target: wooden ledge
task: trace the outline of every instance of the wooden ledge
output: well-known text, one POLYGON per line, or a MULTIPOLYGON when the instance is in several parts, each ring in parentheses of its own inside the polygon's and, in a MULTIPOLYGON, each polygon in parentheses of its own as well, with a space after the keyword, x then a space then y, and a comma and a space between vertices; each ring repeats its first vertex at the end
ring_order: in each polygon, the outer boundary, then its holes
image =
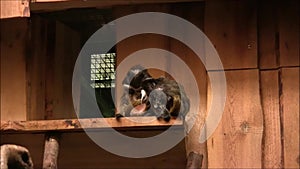
POLYGON ((183 2, 187 2, 204 1, 202 0, 155 0, 157 1, 149 0, 31 0, 30 6, 30 10, 33 11, 37 11, 41 12, 42 11, 46 12, 47 11, 51 11, 64 10, 74 8, 91 8, 95 7, 100 8, 110 8, 114 6, 121 5, 136 5, 141 4, 162 3, 172 3, 183 2))
POLYGON ((50 131, 67 132, 77 131, 81 131, 84 129, 92 130, 113 128, 117 130, 162 130, 167 128, 173 125, 180 128, 184 126, 182 120, 175 119, 171 119, 169 123, 162 120, 157 120, 156 117, 125 117, 127 118, 122 118, 118 121, 114 118, 103 118, 81 119, 73 119, 51 120, 24 121, 1 121, 1 133, 42 133, 50 131))

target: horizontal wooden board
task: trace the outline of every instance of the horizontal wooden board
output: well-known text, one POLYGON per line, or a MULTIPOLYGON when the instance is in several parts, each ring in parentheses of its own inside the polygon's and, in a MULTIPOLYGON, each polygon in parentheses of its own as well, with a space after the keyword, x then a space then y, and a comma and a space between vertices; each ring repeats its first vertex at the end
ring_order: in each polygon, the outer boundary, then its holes
MULTIPOLYGON (((109 169, 122 168, 126 169, 133 168, 147 168, 151 169, 156 168, 174 168, 181 169, 185 167, 186 163, 186 156, 184 139, 181 141, 174 147, 167 151, 152 157, 142 158, 129 158, 116 155, 109 152, 100 147, 87 136, 86 133, 80 132, 65 133, 60 134, 60 150, 58 158, 58 168, 67 169, 65 168, 80 169, 84 168, 87 169, 102 168, 109 169)), ((32 156, 35 168, 40 169, 42 165, 44 140, 44 134, 36 134, 28 133, 26 134, 3 134, 1 140, 1 144, 6 144, 6 143, 22 145, 28 148, 32 156)), ((128 131, 122 131, 121 133, 131 137, 139 138, 152 136, 160 133, 162 130, 134 130, 128 131)), ((183 135, 183 130, 171 130, 171 135, 183 135)), ((118 140, 111 140, 112 142, 117 143, 119 148, 126 149, 126 143, 118 143, 118 140)), ((101 133, 105 136, 109 136, 109 133, 102 129, 101 133)), ((153 148, 156 148, 156 143, 153 143, 153 148)), ((140 151, 145 151, 146 149, 141 148, 140 151)), ((130 154, 130 149, 126 151, 130 154)))
POLYGON ((103 129, 107 128, 126 129, 138 129, 136 128, 143 129, 158 129, 160 128, 165 129, 173 125, 180 127, 182 127, 182 121, 178 119, 171 119, 169 123, 162 120, 157 120, 156 117, 125 117, 118 120, 114 118, 105 118, 83 119, 76 119, 54 120, 27 121, 1 121, 1 131, 4 132, 9 132, 9 133, 13 132, 17 133, 30 132, 36 132, 59 131, 75 131, 85 129, 103 129))
POLYGON ((90 8, 94 7, 99 8, 106 8, 119 5, 132 5, 143 4, 164 3, 168 3, 185 2, 202 1, 204 0, 155 0, 157 1, 149 0, 129 0, 131 1, 125 0, 102 0, 92 1, 72 0, 34 0, 30 5, 32 11, 48 11, 61 10, 73 8, 90 8))
POLYGON ((0 3, 1 8, 0 13, 1 11, 0 17, 1 19, 5 18, 20 17, 28 17, 30 16, 29 1, 30 0, 1 0, 0 3))

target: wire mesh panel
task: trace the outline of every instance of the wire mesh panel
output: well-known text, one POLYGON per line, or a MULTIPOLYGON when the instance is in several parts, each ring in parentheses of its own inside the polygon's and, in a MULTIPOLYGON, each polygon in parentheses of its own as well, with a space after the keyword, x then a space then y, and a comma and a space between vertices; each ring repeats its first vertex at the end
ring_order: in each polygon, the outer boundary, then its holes
POLYGON ((115 66, 116 54, 114 53, 107 53, 105 54, 95 54, 91 55, 91 78, 92 84, 91 84, 93 88, 110 88, 115 87, 115 82, 114 84, 115 78, 115 66))

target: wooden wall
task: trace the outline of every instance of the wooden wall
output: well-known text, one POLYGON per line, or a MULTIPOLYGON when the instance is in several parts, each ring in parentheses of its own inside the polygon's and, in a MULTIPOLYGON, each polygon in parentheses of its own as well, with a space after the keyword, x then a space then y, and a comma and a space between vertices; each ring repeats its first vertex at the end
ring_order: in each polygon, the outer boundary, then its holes
MULTIPOLYGON (((195 151, 205 155, 204 167, 213 168, 299 168, 300 163, 299 144, 299 85, 300 15, 300 5, 298 0, 278 1, 228 0, 209 0, 202 2, 150 5, 119 6, 113 9, 116 17, 138 12, 149 11, 159 11, 178 15, 190 21, 204 31, 215 47, 219 54, 225 70, 227 85, 227 93, 225 107, 222 119, 218 127, 211 137, 203 144, 198 143, 199 129, 205 116, 211 94, 209 80, 206 75, 208 71, 212 73, 220 70, 205 70, 201 62, 196 60, 195 54, 178 41, 163 36, 153 35, 145 35, 132 37, 117 45, 118 63, 131 53, 144 48, 153 47, 165 49, 175 53, 191 67, 200 88, 201 104, 192 106, 199 106, 199 122, 186 139, 187 153, 195 151)), ((80 34, 67 26, 55 21, 47 21, 42 18, 32 18, 30 25, 27 19, 14 19, 1 23, 1 120, 51 119, 75 117, 71 97, 71 85, 69 81, 72 74, 73 65, 80 48, 80 34), (24 25, 19 27, 13 27, 16 23, 24 25), (17 64, 17 69, 12 68, 17 64)), ((164 60, 167 69, 176 69, 171 60, 164 60)), ((205 59, 207 63, 211 62, 209 57, 205 59)))

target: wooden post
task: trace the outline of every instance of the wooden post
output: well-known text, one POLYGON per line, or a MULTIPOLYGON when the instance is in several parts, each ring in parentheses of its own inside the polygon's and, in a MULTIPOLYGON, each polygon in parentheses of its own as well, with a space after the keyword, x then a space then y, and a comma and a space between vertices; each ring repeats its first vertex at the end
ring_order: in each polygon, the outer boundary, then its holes
POLYGON ((43 169, 57 169, 57 159, 59 151, 59 140, 60 136, 57 134, 48 134, 44 137, 46 138, 45 141, 44 154, 43 165, 43 169))
POLYGON ((202 154, 198 154, 194 152, 190 152, 188 156, 187 162, 186 169, 201 169, 202 166, 203 156, 202 154))
POLYGON ((33 164, 29 151, 24 147, 16 145, 10 144, 6 144, 1 146, 1 153, 0 158, 1 164, 0 168, 3 169, 11 169, 9 168, 18 169, 33 169, 33 164))

